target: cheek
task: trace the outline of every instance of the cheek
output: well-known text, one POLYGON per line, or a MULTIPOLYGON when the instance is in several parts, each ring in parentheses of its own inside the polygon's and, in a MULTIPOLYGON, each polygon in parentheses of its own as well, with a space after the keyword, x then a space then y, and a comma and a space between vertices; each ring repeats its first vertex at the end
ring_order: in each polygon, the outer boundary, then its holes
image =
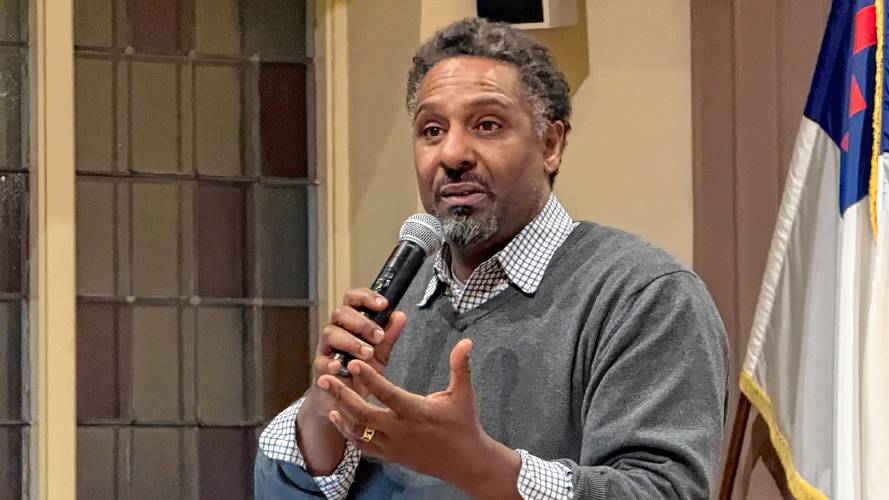
POLYGON ((435 149, 427 145, 415 144, 414 147, 414 152, 415 162, 418 168, 428 167, 435 163, 435 149))
MULTIPOLYGON (((533 151, 528 150, 517 154, 511 154, 507 157, 503 157, 503 161, 497 170, 497 193, 500 200, 509 206, 516 204, 522 204, 533 198, 544 183, 548 183, 542 156, 533 151)), ((517 149, 511 152, 516 153, 517 149)))
POLYGON ((418 186, 420 190, 429 189, 434 179, 435 174, 434 169, 430 168, 425 164, 421 163, 421 161, 418 157, 415 161, 415 172, 418 186))

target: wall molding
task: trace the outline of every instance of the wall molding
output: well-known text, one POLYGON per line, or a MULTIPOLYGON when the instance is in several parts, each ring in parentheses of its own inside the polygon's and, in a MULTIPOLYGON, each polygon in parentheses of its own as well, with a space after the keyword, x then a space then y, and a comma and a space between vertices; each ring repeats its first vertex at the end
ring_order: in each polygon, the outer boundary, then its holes
POLYGON ((29 310, 30 334, 30 366, 32 427, 30 433, 30 465, 27 473, 31 498, 52 499, 76 498, 76 274, 75 206, 73 2, 57 0, 33 0, 29 5, 30 142, 32 163, 30 208, 31 214, 30 230, 31 294, 29 310))

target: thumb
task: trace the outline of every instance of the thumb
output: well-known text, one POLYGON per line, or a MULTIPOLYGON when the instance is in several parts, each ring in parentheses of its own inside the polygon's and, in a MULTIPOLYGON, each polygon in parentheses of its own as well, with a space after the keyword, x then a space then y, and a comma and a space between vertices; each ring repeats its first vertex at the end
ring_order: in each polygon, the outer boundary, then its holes
POLYGON ((470 362, 469 355, 473 345, 472 341, 468 339, 461 339, 451 351, 449 360, 451 371, 451 375, 448 390, 454 393, 472 391, 470 362))

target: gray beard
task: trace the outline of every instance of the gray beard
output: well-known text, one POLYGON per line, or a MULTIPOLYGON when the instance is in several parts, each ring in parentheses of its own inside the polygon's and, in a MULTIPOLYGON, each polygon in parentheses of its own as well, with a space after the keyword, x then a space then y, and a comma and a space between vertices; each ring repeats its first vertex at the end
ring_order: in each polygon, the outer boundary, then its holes
POLYGON ((493 214, 481 215, 473 215, 471 207, 457 206, 449 209, 447 213, 440 217, 444 239, 451 245, 461 249, 470 248, 488 239, 496 233, 499 227, 498 221, 493 214))

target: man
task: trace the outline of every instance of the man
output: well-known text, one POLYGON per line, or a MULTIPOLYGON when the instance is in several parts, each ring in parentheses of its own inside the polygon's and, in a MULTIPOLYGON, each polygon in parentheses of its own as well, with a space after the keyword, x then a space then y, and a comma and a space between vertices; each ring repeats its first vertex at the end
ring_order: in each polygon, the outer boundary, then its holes
POLYGON ((441 219, 446 245, 426 262, 384 330, 357 312, 358 307, 381 311, 386 303, 368 289, 350 289, 322 332, 314 363, 315 383, 300 400, 277 417, 262 434, 256 467, 257 498, 321 497, 338 498, 707 498, 716 479, 725 414, 726 342, 724 329, 705 287, 695 275, 662 252, 625 233, 591 223, 573 221, 551 192, 569 127, 570 107, 567 84, 544 47, 507 25, 467 18, 440 31, 417 52, 409 77, 407 104, 412 117, 416 174, 424 209, 441 219), (334 349, 356 356, 348 366, 351 377, 337 377, 338 363, 329 358, 334 349))

